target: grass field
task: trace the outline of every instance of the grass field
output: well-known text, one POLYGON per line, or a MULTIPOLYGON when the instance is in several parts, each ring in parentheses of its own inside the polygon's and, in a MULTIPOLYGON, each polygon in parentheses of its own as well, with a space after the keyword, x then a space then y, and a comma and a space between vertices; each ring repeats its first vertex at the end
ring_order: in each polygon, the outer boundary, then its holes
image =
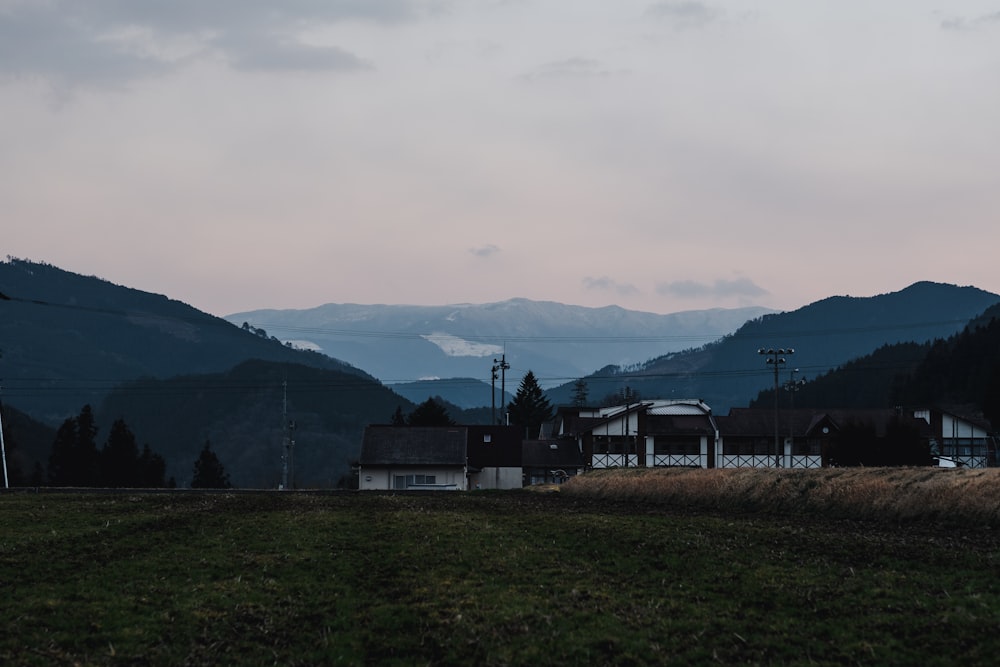
POLYGON ((55 494, 11 493, 0 497, 0 664, 296 665, 301 664, 621 665, 751 663, 762 664, 995 665, 1000 647, 1000 541, 990 527, 934 521, 878 522, 782 513, 680 509, 661 503, 601 497, 578 490, 570 493, 480 492, 419 495, 271 493, 55 494))

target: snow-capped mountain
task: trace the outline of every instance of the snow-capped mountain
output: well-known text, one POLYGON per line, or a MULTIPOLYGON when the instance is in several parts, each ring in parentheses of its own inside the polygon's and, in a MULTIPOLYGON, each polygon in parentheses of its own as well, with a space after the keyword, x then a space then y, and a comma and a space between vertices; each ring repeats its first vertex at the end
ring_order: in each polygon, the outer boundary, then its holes
POLYGON ((359 367, 388 384, 435 378, 472 377, 489 382, 494 361, 504 355, 510 367, 506 372, 508 387, 515 386, 526 371, 531 369, 545 386, 556 385, 611 364, 621 366, 637 364, 662 355, 699 346, 731 333, 748 320, 773 311, 758 307, 688 311, 664 315, 628 310, 615 306, 592 308, 523 299, 513 299, 496 303, 435 306, 334 304, 299 310, 257 310, 229 315, 225 318, 239 326, 245 322, 293 345, 316 350, 359 367))

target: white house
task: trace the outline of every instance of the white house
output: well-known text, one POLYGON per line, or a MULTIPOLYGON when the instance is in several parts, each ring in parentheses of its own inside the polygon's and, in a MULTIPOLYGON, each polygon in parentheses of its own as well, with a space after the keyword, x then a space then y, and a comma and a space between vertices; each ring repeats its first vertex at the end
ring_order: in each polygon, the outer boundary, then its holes
POLYGON ((359 460, 359 490, 464 490, 468 488, 467 433, 464 427, 414 427, 370 426, 365 429, 359 460))
POLYGON ((996 465, 996 443, 990 432, 990 425, 982 419, 958 415, 954 412, 937 409, 923 409, 914 411, 914 417, 925 420, 930 426, 933 434, 931 444, 932 452, 939 457, 939 464, 946 467, 961 466, 973 468, 983 468, 996 465))

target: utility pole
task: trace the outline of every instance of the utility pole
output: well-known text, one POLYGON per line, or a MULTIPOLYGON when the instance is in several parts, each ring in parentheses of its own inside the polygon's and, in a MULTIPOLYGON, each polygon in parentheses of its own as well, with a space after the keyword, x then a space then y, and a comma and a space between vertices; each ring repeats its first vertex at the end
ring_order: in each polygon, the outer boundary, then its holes
POLYGON ((794 354, 794 348, 781 348, 776 350, 772 348, 765 349, 759 347, 758 354, 766 357, 766 363, 772 366, 774 375, 774 433, 775 467, 781 467, 781 455, 779 425, 779 368, 786 363, 785 355, 790 355, 794 354))
POLYGON ((623 423, 623 467, 628 467, 628 457, 631 452, 631 447, 629 446, 630 428, 630 407, 632 396, 632 392, 630 387, 626 386, 623 391, 623 396, 626 406, 623 423))
POLYGON ((291 468, 291 474, 292 480, 294 480, 293 455, 294 442, 293 438, 293 434, 295 427, 294 421, 289 421, 287 413, 287 380, 283 380, 283 429, 284 433, 283 442, 282 471, 282 482, 281 489, 289 489, 289 474, 291 468))
POLYGON ((6 455, 3 432, 2 409, 2 400, 0 400, 0 457, 2 457, 3 476, 5 489, 9 489, 9 482, 6 455))
POLYGON ((499 368, 501 372, 501 416, 504 417, 505 397, 505 371, 510 369, 510 365, 505 360, 505 351, 499 359, 494 359, 493 362, 497 365, 493 367, 495 369, 499 368))
POLYGON ((491 369, 491 396, 492 424, 497 424, 496 415, 495 392, 495 382, 498 377, 498 371, 500 367, 496 364, 496 360, 494 360, 494 364, 491 369))
POLYGON ((790 441, 794 450, 795 420, 795 393, 801 389, 806 382, 804 378, 796 380, 795 375, 799 372, 799 368, 793 368, 790 373, 790 378, 784 385, 785 390, 789 392, 790 396, 790 406, 791 418, 789 426, 790 434, 790 441))
MULTIPOLYGON (((0 458, 2 458, 2 462, 4 482, 4 487, 5 489, 9 488, 9 482, 6 455, 3 432, 2 411, 2 400, 0 400, 0 458)), ((8 301, 12 299, 0 291, 0 300, 8 301)), ((0 357, 2 357, 2 353, 0 353, 0 357)), ((2 387, 0 387, 0 391, 2 391, 2 387)))

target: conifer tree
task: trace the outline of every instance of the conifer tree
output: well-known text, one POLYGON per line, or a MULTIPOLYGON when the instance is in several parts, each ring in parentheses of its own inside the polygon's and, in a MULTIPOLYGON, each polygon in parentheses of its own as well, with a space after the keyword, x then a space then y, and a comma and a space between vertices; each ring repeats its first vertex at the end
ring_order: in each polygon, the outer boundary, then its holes
POLYGON ((71 486, 73 473, 72 459, 77 439, 76 418, 67 418, 58 429, 50 451, 47 474, 49 486, 71 486))
POLYGON ((162 456, 152 451, 147 443, 144 447, 138 462, 139 485, 144 488, 162 488, 167 485, 165 480, 166 468, 166 463, 162 456))
POLYGON ((100 483, 100 467, 99 454, 95 441, 97 430, 91 406, 86 404, 77 417, 65 420, 57 432, 50 454, 48 465, 48 481, 51 486, 72 486, 93 487, 100 483))
POLYGON ((123 419, 118 419, 113 424, 101 454, 101 468, 104 486, 115 488, 135 487, 140 486, 139 461, 139 452, 135 437, 123 419))
POLYGON ((193 467, 192 488, 231 488, 229 477, 221 462, 211 448, 210 442, 206 440, 203 448, 193 467))
POLYGON ((406 426, 406 419, 403 413, 401 406, 397 405, 396 409, 392 416, 391 421, 391 425, 396 426, 406 426))
POLYGON ((455 424, 449 415, 443 404, 431 397, 419 405, 411 412, 407 418, 407 424, 410 426, 451 426, 455 424))
POLYGON ((552 409, 551 404, 544 394, 533 373, 530 369, 523 378, 515 396, 507 407, 510 423, 521 428, 527 438, 538 437, 542 424, 552 418, 552 409))

